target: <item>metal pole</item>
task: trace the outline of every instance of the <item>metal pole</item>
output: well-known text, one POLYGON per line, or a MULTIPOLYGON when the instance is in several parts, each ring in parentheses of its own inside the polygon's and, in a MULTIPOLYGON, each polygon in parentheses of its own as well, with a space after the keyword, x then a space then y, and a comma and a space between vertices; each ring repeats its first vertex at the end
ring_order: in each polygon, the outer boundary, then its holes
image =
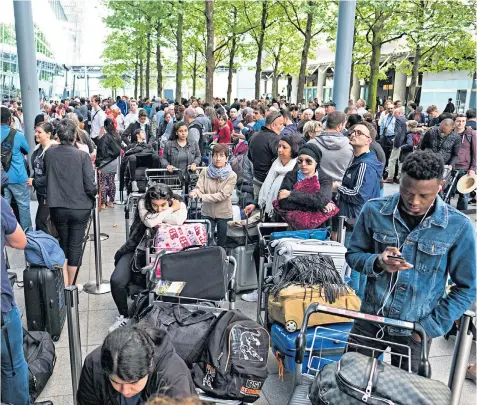
POLYGON ((333 100, 336 105, 336 109, 342 111, 346 108, 349 99, 351 70, 353 46, 353 41, 355 22, 356 0, 339 0, 338 22, 336 48, 334 72, 333 95, 333 100))
MULTIPOLYGON (((118 163, 117 176, 119 184, 121 184, 121 178, 120 180, 121 172, 121 168, 122 160, 121 153, 118 158, 118 163)), ((115 203, 118 205, 125 205, 126 203, 124 200, 124 192, 122 187, 119 191, 119 192, 120 201, 115 203)))
POLYGON ((471 311, 466 311, 460 319, 458 332, 456 338, 448 384, 451 391, 451 405, 459 405, 462 393, 462 389, 464 381, 473 339, 470 329, 471 323, 475 321, 475 313, 471 311))
MULTIPOLYGON (((100 199, 99 194, 96 199, 96 203, 94 209, 93 221, 94 233, 95 266, 96 274, 96 281, 88 281, 84 286, 84 291, 90 294, 100 294, 109 293, 111 290, 109 280, 102 280, 102 267, 101 248, 100 225, 99 209, 100 199)), ((98 179, 97 168, 95 171, 95 179, 97 185, 98 179)))
POLYGON ((13 1, 14 14, 15 20, 15 27, 17 47, 17 56, 20 80, 22 105, 24 117, 25 135, 30 149, 29 156, 30 158, 35 148, 34 121, 36 115, 40 113, 39 102, 39 89, 37 73, 36 46, 32 13, 32 5, 31 1, 13 1))
POLYGON ((65 300, 67 312, 68 334, 70 357, 70 362, 72 382, 73 400, 74 405, 77 404, 76 398, 82 367, 82 360, 81 343, 79 318, 78 299, 78 288, 74 285, 65 287, 65 300))
POLYGON ((345 239, 345 233, 346 235, 345 227, 345 223, 346 217, 344 216, 339 216, 339 221, 337 235, 337 241, 342 244, 344 245, 345 239))

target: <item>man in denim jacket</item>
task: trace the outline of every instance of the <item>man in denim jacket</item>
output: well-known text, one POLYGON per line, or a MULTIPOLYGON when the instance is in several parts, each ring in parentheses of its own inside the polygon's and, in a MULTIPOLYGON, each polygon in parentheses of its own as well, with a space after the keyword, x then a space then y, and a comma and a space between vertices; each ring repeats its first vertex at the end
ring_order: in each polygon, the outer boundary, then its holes
MULTIPOLYGON (((473 226, 467 217, 446 203, 437 195, 442 183, 444 164, 440 156, 430 151, 419 151, 409 156, 403 164, 400 191, 394 195, 368 201, 364 206, 354 230, 346 256, 347 261, 350 267, 369 276, 361 309, 364 313, 421 323, 429 338, 441 336, 451 329, 453 322, 464 313, 476 298, 476 244, 473 226), (452 283, 451 291, 447 295, 445 291, 449 276, 452 283), (391 255, 402 256, 403 261, 392 259, 391 255)), ((374 324, 357 320, 351 333, 405 345, 411 347, 411 368, 415 373, 418 368, 421 343, 418 335, 409 331, 390 327, 382 328, 374 324)), ((351 336, 349 340, 380 349, 386 348, 387 344, 351 336)), ((393 356, 393 364, 399 366, 399 356, 393 356)), ((407 359, 403 359, 401 367, 408 368, 407 359)), ((393 352, 407 351, 393 347, 393 352)), ((365 354, 370 354, 369 350, 358 349, 365 354)))

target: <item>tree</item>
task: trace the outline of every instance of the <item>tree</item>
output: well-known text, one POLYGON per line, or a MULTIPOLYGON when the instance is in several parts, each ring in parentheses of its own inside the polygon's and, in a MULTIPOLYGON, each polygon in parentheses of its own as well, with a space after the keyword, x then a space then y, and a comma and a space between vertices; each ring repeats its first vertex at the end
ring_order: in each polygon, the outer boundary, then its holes
POLYGON ((214 0, 205 0, 205 6, 206 28, 207 33, 206 46, 206 102, 213 105, 213 77, 215 69, 214 46, 215 33, 214 26, 214 0))
POLYGON ((304 87, 306 78, 308 59, 312 40, 322 33, 329 29, 330 25, 330 20, 336 19, 336 8, 333 3, 314 0, 301 1, 291 0, 281 0, 279 3, 283 10, 290 24, 303 36, 304 42, 301 57, 301 61, 298 82, 297 101, 300 102, 303 98, 304 87))

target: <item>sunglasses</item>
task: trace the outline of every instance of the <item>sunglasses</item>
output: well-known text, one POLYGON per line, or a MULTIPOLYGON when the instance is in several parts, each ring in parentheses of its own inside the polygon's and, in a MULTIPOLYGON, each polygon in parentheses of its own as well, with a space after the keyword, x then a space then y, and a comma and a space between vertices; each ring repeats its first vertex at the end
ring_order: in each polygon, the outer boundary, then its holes
POLYGON ((368 138, 372 138, 370 136, 366 134, 359 130, 354 130, 349 133, 349 137, 350 137, 354 135, 359 136, 364 136, 368 138))
POLYGON ((297 161, 298 164, 300 165, 304 163, 307 165, 312 165, 314 164, 314 160, 311 158, 298 158, 297 161))

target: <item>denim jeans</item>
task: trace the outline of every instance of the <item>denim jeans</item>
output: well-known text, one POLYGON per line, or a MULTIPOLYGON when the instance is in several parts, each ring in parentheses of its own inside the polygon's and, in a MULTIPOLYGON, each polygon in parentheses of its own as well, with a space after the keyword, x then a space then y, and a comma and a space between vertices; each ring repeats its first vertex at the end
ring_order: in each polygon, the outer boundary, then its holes
POLYGON ((223 219, 221 218, 212 218, 204 216, 201 218, 204 219, 211 221, 212 234, 217 226, 217 245, 223 247, 225 250, 226 246, 227 226, 227 222, 232 221, 232 218, 223 219))
POLYGON ((20 219, 19 221, 21 226, 24 231, 32 228, 32 224, 30 210, 30 192, 26 182, 24 183, 16 183, 10 184, 6 187, 5 192, 5 198, 10 206, 13 198, 14 198, 17 204, 19 212, 20 219))
MULTIPOLYGON (((364 299, 364 294, 367 280, 367 276, 353 269, 352 268, 351 273, 349 285, 355 292, 358 297, 362 300, 364 299)), ((352 232, 346 232, 345 237, 345 244, 344 242, 345 247, 348 247, 351 238, 352 232)))
POLYGON ((461 177, 465 175, 468 171, 465 169, 457 169, 457 178, 454 184, 453 188, 451 192, 451 196, 455 196, 456 191, 458 195, 458 199, 456 207, 459 210, 467 210, 468 208, 469 194, 462 194, 457 191, 457 187, 457 183, 461 177))
POLYGON ((24 357, 23 346, 23 332, 20 313, 17 307, 15 306, 7 313, 2 314, 4 323, 2 327, 1 336, 1 398, 2 403, 9 403, 13 405, 30 405, 29 392, 28 367, 24 357), (6 342, 7 335, 10 347, 9 351, 6 342))

